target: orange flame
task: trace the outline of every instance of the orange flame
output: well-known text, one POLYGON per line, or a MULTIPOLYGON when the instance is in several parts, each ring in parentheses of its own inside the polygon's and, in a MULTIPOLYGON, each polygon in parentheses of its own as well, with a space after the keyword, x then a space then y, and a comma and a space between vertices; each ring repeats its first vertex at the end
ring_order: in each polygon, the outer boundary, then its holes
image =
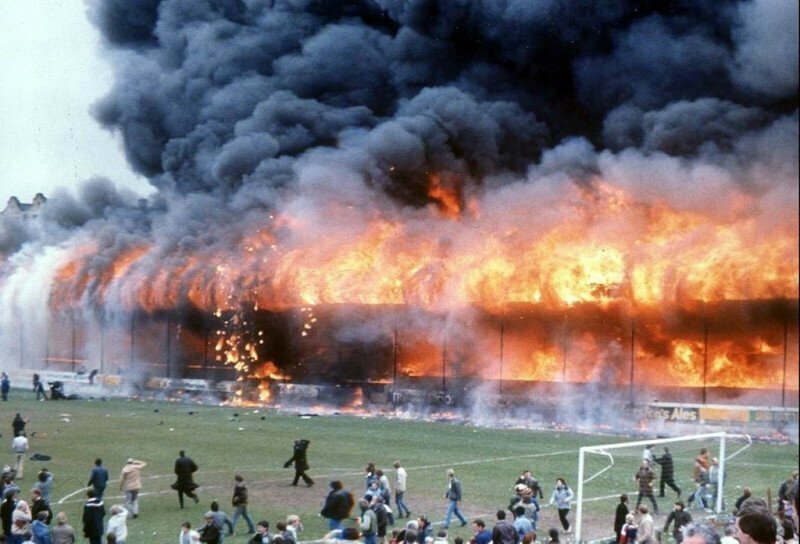
MULTIPOLYGON (((766 362, 782 357, 780 341, 754 333, 745 338, 723 337, 707 347, 696 337, 658 325, 670 311, 702 314, 706 305, 739 301, 798 300, 798 230, 795 222, 767 230, 742 211, 752 204, 746 197, 733 198, 730 218, 672 208, 665 201, 642 202, 608 180, 595 179, 546 197, 553 199, 520 216, 510 189, 494 201, 467 202, 460 178, 438 172, 429 176, 429 196, 437 205, 412 212, 392 210, 379 213, 336 202, 328 204, 330 221, 324 233, 298 215, 266 216, 226 248, 188 249, 137 245, 120 251, 106 263, 96 258, 99 247, 94 242, 76 248, 56 272, 50 306, 63 310, 88 302, 117 304, 127 309, 154 312, 189 305, 211 312, 244 308, 275 310, 328 304, 402 305, 434 312, 473 307, 494 315, 504 315, 511 306, 524 304, 543 312, 564 312, 587 306, 616 310, 631 317, 661 315, 641 326, 645 344, 637 347, 636 359, 656 369, 665 365, 666 372, 652 372, 651 380, 691 384, 748 385, 763 387, 779 379, 766 362)), ((602 339, 585 326, 563 345, 526 338, 509 350, 506 373, 527 380, 561 379, 565 348, 582 356, 570 358, 569 379, 590 380, 609 346, 626 342, 621 334, 602 339)), ((220 333, 217 349, 220 359, 245 375, 260 367, 258 342, 236 330, 220 333)), ((436 374, 437 350, 419 347, 423 357, 406 356, 402 372, 408 375, 436 374)), ((314 328, 313 314, 307 316, 300 334, 305 339, 314 328)), ((542 338, 554 338, 550 330, 542 338)))

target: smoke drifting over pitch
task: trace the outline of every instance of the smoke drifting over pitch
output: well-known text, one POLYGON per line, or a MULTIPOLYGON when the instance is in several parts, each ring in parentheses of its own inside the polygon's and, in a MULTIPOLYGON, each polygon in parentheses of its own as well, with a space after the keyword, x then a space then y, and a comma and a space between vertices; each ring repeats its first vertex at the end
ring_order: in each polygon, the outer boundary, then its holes
MULTIPOLYGON (((442 316, 474 305, 500 315, 510 303, 565 308, 584 303, 618 305, 620 314, 635 315, 644 307, 660 309, 669 321, 672 308, 697 309, 699 303, 798 298, 798 6, 791 1, 627 2, 429 1, 225 0, 192 1, 92 1, 90 15, 102 32, 117 75, 113 90, 92 111, 99 123, 123 134, 127 159, 156 189, 145 210, 107 180, 88 180, 77 199, 56 193, 40 221, 28 224, 5 219, 0 227, 1 343, 15 346, 14 316, 23 313, 28 334, 45 334, 51 311, 69 311, 113 321, 130 313, 241 308, 283 309, 324 303, 406 305, 442 316)), ((468 349, 485 352, 483 341, 438 316, 437 326, 468 349)), ((620 344, 603 341, 583 350, 599 361, 620 350, 620 344)), ((339 338, 386 336, 367 327, 344 329, 339 338)), ((670 347, 653 340, 653 353, 670 361, 670 347)), ((552 364, 527 352, 521 360, 552 364)), ((586 379, 603 380, 603 371, 586 379)))

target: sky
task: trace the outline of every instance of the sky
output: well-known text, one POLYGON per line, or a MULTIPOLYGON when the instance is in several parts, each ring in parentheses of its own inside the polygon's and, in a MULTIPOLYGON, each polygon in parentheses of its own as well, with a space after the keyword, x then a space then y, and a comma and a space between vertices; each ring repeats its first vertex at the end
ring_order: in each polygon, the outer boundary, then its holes
POLYGON ((145 196, 153 190, 142 176, 134 173, 125 162, 120 136, 103 128, 88 113, 92 103, 111 87, 112 72, 108 62, 99 55, 101 39, 98 30, 87 20, 85 4, 79 0, 3 0, 0 5, 0 72, 2 79, 0 89, 0 209, 10 196, 18 196, 22 202, 29 202, 38 191, 49 197, 57 187, 72 188, 93 177, 105 176, 121 188, 125 187, 145 196))

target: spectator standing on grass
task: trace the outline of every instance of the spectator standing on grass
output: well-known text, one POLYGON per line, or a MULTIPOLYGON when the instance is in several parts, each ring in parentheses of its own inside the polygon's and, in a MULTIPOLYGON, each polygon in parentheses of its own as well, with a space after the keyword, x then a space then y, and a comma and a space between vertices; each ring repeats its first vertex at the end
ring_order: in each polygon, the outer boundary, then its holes
POLYGON ((359 523, 359 527, 364 539, 364 544, 377 544, 377 517, 375 512, 370 507, 370 501, 365 497, 360 500, 361 517, 356 519, 359 523))
POLYGON ((537 480, 530 469, 525 469, 517 480, 515 486, 523 485, 530 490, 530 498, 534 508, 533 515, 528 515, 530 516, 535 530, 537 525, 540 509, 540 503, 538 499, 543 499, 543 490, 538 480, 537 480))
POLYGON ((125 508, 129 517, 137 518, 139 511, 138 497, 141 487, 141 470, 146 466, 145 462, 131 458, 129 458, 121 471, 119 489, 124 492, 125 500, 125 508))
POLYGON ((377 535, 379 542, 384 542, 387 532, 387 527, 390 521, 391 511, 389 507, 383 503, 383 498, 379 495, 371 497, 370 505, 371 509, 375 512, 377 521, 377 535))
POLYGON ((531 489, 521 483, 518 483, 515 488, 517 495, 513 497, 509 506, 509 510, 513 512, 515 511, 517 507, 522 507, 524 511, 524 515, 530 520, 533 530, 536 530, 538 518, 538 504, 533 501, 533 495, 531 489))
POLYGON ((496 514, 496 522, 492 532, 492 540, 493 544, 518 544, 520 540, 519 533, 512 523, 506 520, 506 514, 504 510, 498 510, 496 514))
POLYGON ((198 530, 199 536, 199 542, 202 542, 210 544, 222 544, 221 536, 221 532, 215 521, 215 515, 213 511, 209 511, 204 515, 205 525, 198 530))
POLYGON ((37 480, 38 480, 34 486, 35 489, 39 489, 42 497, 45 502, 50 503, 50 496, 54 477, 50 471, 43 466, 37 474, 37 480))
POLYGON ((15 437, 19 436, 20 433, 24 432, 26 424, 29 420, 22 417, 20 413, 16 413, 16 414, 12 421, 13 436, 15 437))
POLYGON ((378 484, 380 492, 383 498, 384 502, 387 506, 391 506, 391 487, 388 476, 380 469, 376 469, 376 475, 378 478, 378 484))
POLYGON ((237 474, 234 478, 235 482, 232 499, 233 512, 232 527, 233 532, 240 517, 243 517, 248 527, 248 534, 255 534, 255 527, 253 522, 247 511, 248 499, 248 491, 242 476, 237 474))
POLYGON ((349 518, 354 504, 354 500, 353 496, 350 492, 343 489, 343 485, 341 481, 335 480, 330 483, 330 491, 321 510, 320 515, 328 519, 328 527, 330 530, 343 528, 342 521, 349 518))
POLYGON ((454 469, 450 468, 447 472, 448 483, 445 495, 449 502, 448 510, 447 511, 444 522, 444 528, 448 530, 453 514, 460 520, 462 528, 468 522, 459 509, 458 504, 462 499, 463 496, 461 483, 455 476, 454 469))
POLYGON ((10 381, 8 375, 3 371, 0 375, 0 393, 4 402, 8 400, 8 396, 10 389, 10 381))
POLYGON ((659 482, 659 497, 665 497, 665 486, 668 486, 677 493, 677 498, 680 498, 681 494, 681 490, 676 484, 674 477, 674 462, 669 447, 665 446, 663 455, 655 459, 655 462, 661 466, 661 476, 659 482))
POLYGON ((303 531, 303 527, 302 522, 299 516, 295 514, 289 514, 286 519, 286 532, 284 536, 284 540, 290 540, 296 543, 298 539, 297 535, 303 531))
POLYGON ((688 499, 688 506, 690 507, 695 499, 699 499, 699 501, 702 505, 702 508, 707 508, 707 503, 706 498, 708 479, 708 470, 710 467, 709 454, 707 448, 701 448, 699 455, 693 461, 692 477, 696 488, 688 499))
POLYGON ((102 537, 104 533, 104 520, 106 513, 102 499, 97 497, 93 488, 87 489, 87 500, 83 508, 82 523, 83 521, 83 536, 89 540, 90 544, 101 544, 102 537))
POLYGON ((637 538, 640 544, 657 544, 654 521, 649 511, 649 508, 643 504, 638 507, 639 517, 637 538))
POLYGON ((102 465, 102 459, 97 458, 94 463, 94 467, 91 469, 87 487, 91 487, 94 489, 96 498, 101 501, 109 478, 108 470, 102 465))
POLYGON ((47 400, 47 396, 40 376, 38 373, 34 373, 32 379, 33 390, 36 394, 36 400, 47 400))
POLYGON ((38 516, 33 516, 34 520, 31 526, 31 541, 35 544, 52 544, 51 533, 48 523, 49 520, 47 512, 40 512, 38 516))
POLYGON ((492 540, 492 532, 487 529, 485 523, 482 519, 476 519, 472 522, 472 526, 474 534, 473 538, 470 540, 471 544, 489 544, 492 540))
POLYGON ((191 522, 186 521, 181 524, 181 530, 179 534, 178 540, 178 544, 195 544, 200 542, 200 534, 196 531, 191 528, 191 522))
POLYGON ((560 521, 564 531, 568 533, 571 532, 570 524, 567 517, 569 513, 571 501, 574 499, 574 494, 567 484, 564 478, 557 478, 555 487, 551 495, 549 503, 551 505, 555 504, 557 508, 560 521))
POLYGON ((650 444, 643 449, 642 455, 642 461, 646 461, 648 465, 652 467, 655 463, 655 457, 653 451, 654 445, 650 444))
POLYGON ((407 471, 401 464, 399 460, 396 460, 393 465, 395 469, 396 476, 395 483, 395 500, 398 511, 398 518, 409 517, 411 512, 405 502, 405 494, 407 487, 407 471))
POLYGON ((620 532, 620 544, 635 544, 638 536, 638 527, 635 521, 635 517, 633 513, 628 513, 625 518, 625 522, 620 532))
POLYGON ((76 541, 76 534, 74 528, 67 523, 67 515, 63 512, 59 512, 55 517, 56 522, 51 531, 51 536, 52 544, 74 544, 76 541))
POLYGON ((40 513, 46 513, 45 522, 48 526, 51 523, 52 511, 48 502, 43 499, 40 489, 34 487, 31 491, 32 498, 31 503, 31 514, 33 519, 38 519, 40 513))
POLYGON ((627 515, 629 514, 628 501, 628 495, 624 493, 620 495, 620 501, 615 511, 614 530, 616 537, 616 543, 621 544, 621 531, 626 522, 627 515))
POLYGON ((799 470, 793 470, 789 475, 789 476, 786 480, 782 482, 778 488, 778 500, 791 501, 790 492, 797 481, 800 474, 799 470))
POLYGON ((194 491, 198 486, 193 479, 193 475, 198 469, 197 465, 190 457, 186 456, 185 451, 181 450, 178 458, 175 462, 174 471, 177 477, 176 481, 171 487, 176 490, 178 494, 180 508, 184 508, 184 494, 194 500, 196 505, 200 501, 194 491))
POLYGON ((527 533, 535 531, 533 525, 530 519, 525 516, 525 507, 519 504, 513 511, 514 517, 514 527, 518 532, 521 540, 527 533))
POLYGON ((635 481, 638 482, 639 489, 637 498, 636 507, 638 508, 642 501, 645 497, 649 498, 652 503, 655 514, 658 514, 659 510, 654 495, 654 481, 656 477, 655 473, 648 462, 643 459, 637 472, 635 475, 635 481))
POLYGON ((377 481, 376 466, 374 462, 368 462, 365 468, 365 490, 369 490, 371 485, 373 481, 377 481))
POLYGON ((515 486, 520 484, 524 485, 531 490, 532 497, 538 508, 539 504, 536 497, 543 499, 543 491, 540 484, 529 469, 525 469, 515 483, 515 486))
POLYGON ((682 543, 682 528, 692 523, 692 518, 689 512, 685 511, 685 504, 681 501, 676 501, 674 504, 674 510, 668 515, 663 528, 663 533, 667 533, 669 527, 672 522, 673 526, 673 537, 678 544, 682 543))
POLYGON ((548 544, 556 544, 560 542, 559 537, 559 532, 557 528, 551 528, 548 532, 548 544))
POLYGON ((226 531, 225 532, 227 526, 227 535, 233 535, 233 525, 230 519, 225 512, 221 511, 218 501, 212 501, 210 505, 210 510, 214 516, 214 522, 219 530, 219 544, 223 544, 226 531))
POLYGON ((30 535, 32 518, 29 506, 25 501, 19 499, 12 514, 10 534, 6 534, 9 544, 21 544, 30 535))
POLYGON ((17 498, 17 491, 13 489, 10 489, 4 493, 4 499, 0 507, 0 519, 2 522, 2 528, 4 536, 11 534, 12 518, 13 513, 16 508, 17 498))
POLYGON ((430 521, 428 520, 426 516, 419 516, 416 521, 417 523, 417 541, 421 544, 425 542, 427 538, 431 536, 432 529, 430 521))
POLYGON ((122 505, 113 505, 110 509, 111 516, 109 519, 106 534, 113 534, 118 544, 124 544, 127 538, 127 523, 128 511, 122 505))
POLYGON ((285 521, 278 521, 276 524, 276 528, 277 532, 272 542, 278 542, 281 544, 297 544, 291 540, 291 535, 287 534, 287 525, 285 521))
POLYGON ((25 432, 21 431, 12 441, 12 449, 15 454, 15 479, 23 479, 25 455, 29 448, 29 443, 25 432))
POLYGON ((269 522, 266 520, 262 520, 257 523, 256 528, 256 532, 253 536, 248 542, 248 544, 270 544, 271 540, 271 536, 269 534, 269 522))

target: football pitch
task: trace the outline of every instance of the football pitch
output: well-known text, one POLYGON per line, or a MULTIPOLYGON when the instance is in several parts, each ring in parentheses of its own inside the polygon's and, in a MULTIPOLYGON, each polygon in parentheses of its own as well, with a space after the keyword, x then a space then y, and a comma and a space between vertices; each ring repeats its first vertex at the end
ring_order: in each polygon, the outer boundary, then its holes
MULTIPOLYGON (((94 459, 100 457, 112 476, 104 498, 106 508, 123 501, 118 478, 127 457, 145 460, 139 517, 128 521, 128 544, 173 543, 184 520, 200 527, 211 500, 219 500, 222 510, 232 515, 231 499, 235 474, 242 474, 249 489, 249 512, 254 521, 269 520, 272 528, 289 514, 299 514, 305 526, 299 540, 319 540, 326 532, 326 521, 318 515, 332 479, 338 479, 358 498, 364 492, 364 467, 371 461, 384 470, 394 484, 393 462, 399 459, 409 472, 406 500, 414 515, 427 515, 432 522, 441 523, 446 509, 446 470, 453 467, 465 490, 461 509, 468 518, 483 518, 491 528, 496 510, 508 507, 514 482, 522 470, 530 467, 544 489, 546 505, 556 478, 561 476, 577 492, 578 448, 635 439, 616 436, 475 427, 462 423, 340 415, 288 414, 269 409, 131 400, 84 400, 35 402, 30 392, 13 391, 9 401, 1 404, 0 432, 5 443, 5 465, 13 462, 11 421, 17 411, 29 420, 26 429, 30 442, 23 479, 17 482, 26 501, 39 469, 46 466, 55 476, 51 501, 53 512, 65 511, 72 526, 79 532, 86 485, 94 459), (173 466, 179 450, 183 450, 200 466, 195 478, 201 503, 186 502, 186 509, 179 509, 176 493, 169 487, 174 481, 173 466), (315 486, 290 486, 294 471, 282 465, 291 456, 293 441, 302 438, 310 440, 308 457, 315 486), (36 453, 51 457, 46 461, 29 460, 36 453)), ((755 443, 737 455, 728 466, 725 499, 728 511, 744 486, 751 486, 756 497, 768 498, 798 463, 797 445, 755 443)), ((584 535, 587 540, 611 536, 614 512, 620 492, 628 492, 634 504, 637 485, 632 481, 642 452, 640 447, 616 451, 612 469, 586 485, 584 535)), ((684 499, 692 491, 691 466, 698 444, 675 443, 673 449, 678 484, 684 491, 684 499)), ((560 526, 554 506, 542 509, 538 532, 544 537, 548 528, 560 526)), ((240 519, 234 536, 225 538, 225 542, 246 542, 247 525, 240 519)), ((448 538, 473 536, 469 526, 460 528, 455 522, 448 538)), ((587 476, 603 468, 606 459, 587 459, 587 476)), ((670 490, 660 504, 661 512, 670 512, 675 495, 670 490)), ((705 444, 717 455, 714 443, 705 444)), ((659 528, 664 516, 655 518, 659 528)), ((575 507, 569 517, 574 523, 575 507)))

